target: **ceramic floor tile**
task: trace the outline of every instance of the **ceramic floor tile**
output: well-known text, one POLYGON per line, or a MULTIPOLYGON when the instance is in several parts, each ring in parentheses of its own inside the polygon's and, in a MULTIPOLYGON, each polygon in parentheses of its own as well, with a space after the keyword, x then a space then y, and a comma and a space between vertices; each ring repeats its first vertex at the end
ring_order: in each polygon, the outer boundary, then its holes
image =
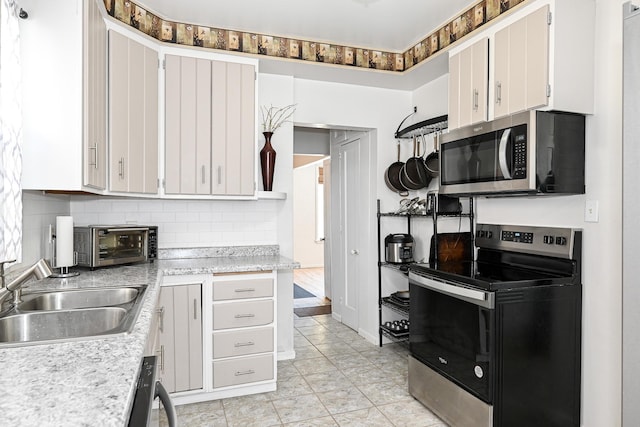
POLYGON ((314 394, 308 394, 285 399, 279 399, 272 402, 280 418, 283 423, 289 423, 313 419, 323 417, 330 415, 318 397, 314 394))
POLYGON ((365 409, 333 415, 334 418, 340 427, 393 427, 393 425, 377 408, 373 407, 365 409))
POLYGON ((399 384, 392 380, 390 381, 386 381, 374 383, 358 385, 359 390, 375 405, 377 406, 400 401, 413 399, 411 395, 409 394, 407 385, 399 384))
POLYGON ((344 370, 352 368, 371 369, 375 368, 375 365, 374 365, 361 355, 357 353, 353 354, 330 354, 326 356, 333 364, 341 370, 344 370))
POLYGON ((324 356, 320 357, 294 361, 294 366, 302 375, 306 375, 310 374, 331 371, 338 369, 324 356))
POLYGON ((307 359, 323 357, 323 354, 314 346, 307 346, 303 347, 295 348, 296 356, 294 360, 294 363, 302 360, 307 359))
POLYGON ((358 353, 345 342, 340 341, 338 342, 328 342, 320 344, 316 344, 315 347, 322 353, 326 356, 332 354, 343 354, 358 353))
POLYGON ((325 417, 317 418, 314 419, 307 420, 284 424, 283 427, 339 427, 335 420, 330 416, 325 417))
POLYGON ((315 326, 319 324, 318 322, 311 317, 300 317, 302 318, 295 319, 294 322, 294 327, 313 326, 315 326))
POLYGON ((277 389, 269 394, 270 399, 273 400, 284 398, 292 397, 294 396, 313 393, 313 390, 302 376, 294 376, 277 381, 277 389))
POLYGON ((301 347, 309 346, 313 346, 313 345, 307 338, 300 334, 299 336, 294 336, 294 349, 296 349, 296 350, 301 347))
POLYGON ((378 406, 378 409, 392 422, 395 427, 441 427, 444 423, 440 419, 420 403, 416 400, 399 402, 378 406))
POLYGON ((305 337, 308 341, 314 345, 332 342, 345 342, 334 335, 335 334, 328 333, 322 333, 318 334, 305 335, 305 337))
POLYGON ((379 346, 375 344, 373 344, 360 337, 359 341, 358 339, 348 343, 356 350, 360 352, 365 352, 372 351, 379 348, 379 346))
POLYGON ((368 360, 375 365, 381 367, 387 366, 391 364, 406 364, 406 358, 393 351, 384 352, 369 351, 359 353, 364 356, 368 360))
POLYGON ((227 421, 229 427, 263 427, 281 425, 281 421, 271 401, 264 401, 262 402, 252 402, 249 404, 228 406, 223 403, 225 413, 227 421))
POLYGON ((355 368, 343 369, 342 371, 347 378, 352 382, 357 385, 388 381, 390 377, 389 373, 382 369, 377 367, 370 368, 364 367, 357 367, 355 368))
POLYGON ((224 409, 227 410, 232 408, 245 406, 249 405, 258 404, 262 402, 266 402, 272 400, 270 396, 272 392, 267 393, 253 394, 248 395, 224 399, 219 401, 224 409))
POLYGON ((316 394, 331 414, 337 414, 372 407, 373 405, 360 390, 353 386, 350 387, 316 394))
POLYGON ((318 322, 318 323, 323 324, 334 322, 337 322, 337 320, 333 319, 332 315, 331 314, 328 314, 324 315, 312 316, 312 318, 318 322))
POLYGON ((310 326, 305 326, 296 328, 301 334, 305 336, 312 335, 327 334, 325 335, 331 334, 331 332, 321 324, 316 324, 318 325, 310 326))
POLYGON ((305 380, 313 390, 315 392, 326 392, 351 386, 351 383, 341 372, 337 371, 331 371, 313 374, 311 374, 304 376, 305 380))

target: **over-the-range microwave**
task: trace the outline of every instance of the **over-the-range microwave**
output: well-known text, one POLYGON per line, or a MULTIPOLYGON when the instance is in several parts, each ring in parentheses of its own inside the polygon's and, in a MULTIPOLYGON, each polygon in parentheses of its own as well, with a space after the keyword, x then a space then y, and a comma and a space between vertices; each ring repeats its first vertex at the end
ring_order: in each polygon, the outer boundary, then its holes
POLYGON ((515 195, 585 194, 585 115, 553 111, 538 111, 532 110, 507 117, 454 130, 441 136, 440 153, 440 193, 460 195, 515 195))

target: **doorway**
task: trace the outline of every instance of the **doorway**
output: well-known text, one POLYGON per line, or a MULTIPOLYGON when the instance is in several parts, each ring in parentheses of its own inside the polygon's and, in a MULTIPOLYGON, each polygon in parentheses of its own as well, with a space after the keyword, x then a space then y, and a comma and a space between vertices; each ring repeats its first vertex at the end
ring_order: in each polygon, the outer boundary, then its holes
POLYGON ((330 163, 329 150, 329 129, 294 127, 293 213, 294 259, 301 263, 301 269, 294 269, 294 312, 299 316, 306 316, 331 313, 330 291, 327 291, 325 280, 325 192, 329 190, 329 186, 325 179, 327 175, 325 171, 330 163))

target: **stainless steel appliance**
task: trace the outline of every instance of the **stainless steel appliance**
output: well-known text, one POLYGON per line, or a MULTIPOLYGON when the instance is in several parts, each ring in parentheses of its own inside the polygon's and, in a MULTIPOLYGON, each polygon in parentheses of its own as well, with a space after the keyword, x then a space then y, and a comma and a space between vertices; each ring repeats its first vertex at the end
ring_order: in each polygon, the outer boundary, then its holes
POLYGON ((550 111, 527 111, 512 116, 455 130, 441 137, 440 152, 440 193, 445 194, 584 194, 585 190, 585 116, 578 114, 550 111))
POLYGON ((140 262, 152 261, 157 258, 157 226, 123 225, 110 226, 98 225, 91 225, 82 227, 74 227, 74 249, 78 255, 78 265, 93 268, 140 262))
POLYGON ((389 263, 400 264, 413 262, 413 253, 414 239, 410 234, 402 233, 390 234, 385 237, 385 261, 389 263))
POLYGON ((563 427, 580 425, 581 347, 581 231, 575 229, 478 224, 475 232, 476 260, 470 260, 410 265, 409 272, 411 301, 409 318, 410 323, 409 392, 447 422, 458 427, 469 426, 552 426, 563 427))
POLYGON ((147 356, 143 358, 140 372, 136 386, 136 391, 130 414, 128 426, 133 427, 150 426, 152 406, 155 399, 158 397, 165 410, 169 427, 176 427, 178 424, 175 409, 168 393, 159 381, 156 381, 156 356, 147 356))

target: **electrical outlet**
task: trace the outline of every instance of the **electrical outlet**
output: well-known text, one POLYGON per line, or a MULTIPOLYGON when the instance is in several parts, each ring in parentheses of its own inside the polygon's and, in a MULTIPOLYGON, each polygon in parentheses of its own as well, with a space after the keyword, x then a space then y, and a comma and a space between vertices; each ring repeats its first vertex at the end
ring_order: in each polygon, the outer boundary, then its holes
POLYGON ((597 200, 587 200, 585 203, 585 222, 599 222, 599 211, 598 207, 599 204, 597 200))

